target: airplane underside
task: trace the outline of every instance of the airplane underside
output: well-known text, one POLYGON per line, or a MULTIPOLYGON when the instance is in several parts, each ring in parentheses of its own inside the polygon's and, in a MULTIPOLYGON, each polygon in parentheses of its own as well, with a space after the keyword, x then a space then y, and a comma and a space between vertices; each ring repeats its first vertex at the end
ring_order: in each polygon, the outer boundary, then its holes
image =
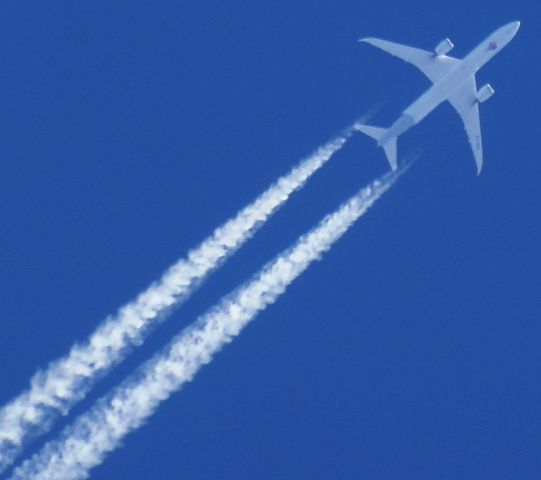
POLYGON ((482 142, 479 115, 479 104, 489 99, 494 94, 494 90, 488 83, 478 90, 476 83, 475 73, 501 50, 514 37, 520 26, 520 22, 514 21, 500 28, 483 41, 462 60, 446 55, 454 47, 450 40, 446 39, 439 43, 434 52, 427 51, 375 38, 364 38, 360 40, 416 66, 431 82, 432 86, 406 109, 393 125, 387 129, 367 125, 357 124, 355 129, 373 138, 384 150, 392 170, 397 169, 397 137, 420 121, 441 103, 447 100, 461 117, 465 128, 479 175, 483 164, 482 142))

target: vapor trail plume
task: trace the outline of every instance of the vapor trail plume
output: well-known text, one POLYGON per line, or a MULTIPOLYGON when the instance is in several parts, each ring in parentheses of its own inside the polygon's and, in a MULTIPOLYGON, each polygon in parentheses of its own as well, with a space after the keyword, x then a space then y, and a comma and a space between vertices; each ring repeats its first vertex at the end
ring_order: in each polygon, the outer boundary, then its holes
POLYGON ((0 474, 12 463, 29 440, 48 431, 57 417, 68 412, 75 403, 83 398, 96 381, 126 356, 131 347, 141 344, 151 327, 160 321, 170 309, 184 301, 207 276, 254 234, 257 229, 298 189, 343 146, 349 136, 348 132, 330 141, 276 182, 252 203, 239 212, 236 216, 214 231, 212 235, 166 271, 158 282, 154 283, 134 300, 121 308, 116 315, 107 318, 83 344, 76 344, 66 356, 52 363, 43 371, 39 371, 31 380, 29 389, 24 392, 0 409, 0 474))
POLYGON ((203 365, 210 362, 214 354, 235 337, 256 315, 280 296, 291 282, 348 230, 351 225, 385 192, 394 184, 402 171, 386 175, 363 189, 340 207, 336 212, 325 217, 320 224, 266 266, 248 282, 226 297, 216 306, 173 339, 163 352, 158 354, 144 364, 131 376, 108 395, 99 400, 91 410, 81 416, 60 434, 59 439, 50 442, 39 452, 15 470, 11 480, 33 479, 38 480, 71 480, 88 478, 90 469, 103 462, 107 453, 117 448, 126 435, 141 426, 160 404, 191 379, 203 365))

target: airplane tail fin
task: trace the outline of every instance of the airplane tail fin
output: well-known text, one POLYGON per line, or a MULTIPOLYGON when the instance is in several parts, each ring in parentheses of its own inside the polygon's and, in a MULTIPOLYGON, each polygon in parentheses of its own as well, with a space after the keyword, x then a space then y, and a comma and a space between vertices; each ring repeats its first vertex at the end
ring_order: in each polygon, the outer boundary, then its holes
MULTIPOLYGON (((397 137, 394 137, 387 142, 382 146, 384 150, 391 168, 393 171, 397 169, 397 137)), ((387 129, 366 125, 360 124, 356 124, 354 128, 363 133, 369 136, 379 142, 379 140, 383 135, 387 129)))

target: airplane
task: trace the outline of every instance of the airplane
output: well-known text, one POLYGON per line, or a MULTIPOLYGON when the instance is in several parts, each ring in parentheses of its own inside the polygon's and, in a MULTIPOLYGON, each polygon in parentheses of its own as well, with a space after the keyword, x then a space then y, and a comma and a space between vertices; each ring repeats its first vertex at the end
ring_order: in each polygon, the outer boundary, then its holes
POLYGON ((423 50, 375 38, 363 38, 358 40, 383 50, 417 67, 433 84, 427 91, 402 112, 399 118, 387 129, 357 123, 354 128, 376 140, 379 147, 383 147, 392 170, 397 169, 397 137, 418 123, 439 105, 448 100, 463 120, 477 167, 477 176, 481 172, 483 160, 479 113, 479 104, 485 102, 494 94, 494 89, 487 83, 478 92, 474 74, 512 40, 520 26, 520 22, 516 21, 499 28, 461 60, 447 55, 454 46, 448 37, 438 44, 433 52, 423 50))

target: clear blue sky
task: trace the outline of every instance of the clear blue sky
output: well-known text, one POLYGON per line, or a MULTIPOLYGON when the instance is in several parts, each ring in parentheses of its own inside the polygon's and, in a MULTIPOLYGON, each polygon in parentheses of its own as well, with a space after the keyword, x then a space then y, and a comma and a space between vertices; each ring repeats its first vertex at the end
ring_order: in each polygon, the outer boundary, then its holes
MULTIPOLYGON (((519 18, 523 27, 508 47, 478 74, 478 86, 490 81, 497 94, 480 108, 486 165, 479 179, 459 117, 445 104, 398 141, 400 156, 420 152, 418 163, 335 247, 223 352, 91 475, 95 479, 281 479, 304 478, 533 479, 541 476, 540 222, 539 39, 541 8, 535 0, 453 2, 317 1, 6 2, 0 11, 0 296, 0 405, 24 389, 35 369, 66 353, 75 340, 84 340, 101 320, 143 289, 172 263, 302 158, 367 111, 375 111, 371 122, 386 126, 429 85, 417 70, 355 39, 373 35, 427 49, 449 36, 460 58, 500 25, 519 18)), ((74 413, 80 413, 188 324, 358 189, 388 169, 383 155, 367 137, 355 136, 341 152, 136 353, 102 383, 74 413)))

